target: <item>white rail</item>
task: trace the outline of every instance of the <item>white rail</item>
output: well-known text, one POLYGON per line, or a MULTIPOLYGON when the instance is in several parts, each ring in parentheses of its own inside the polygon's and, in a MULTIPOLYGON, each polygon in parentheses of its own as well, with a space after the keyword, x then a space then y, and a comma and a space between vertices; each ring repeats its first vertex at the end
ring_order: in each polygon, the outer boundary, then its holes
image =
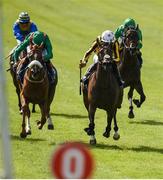
POLYGON ((4 170, 3 174, 3 178, 7 178, 8 179, 12 178, 11 158, 11 153, 10 140, 8 122, 8 111, 5 90, 5 79, 3 65, 3 52, 2 47, 3 49, 2 40, 2 36, 3 38, 2 31, 2 4, 0 3, 0 40, 0 129, 2 136, 2 150, 3 164, 4 170))

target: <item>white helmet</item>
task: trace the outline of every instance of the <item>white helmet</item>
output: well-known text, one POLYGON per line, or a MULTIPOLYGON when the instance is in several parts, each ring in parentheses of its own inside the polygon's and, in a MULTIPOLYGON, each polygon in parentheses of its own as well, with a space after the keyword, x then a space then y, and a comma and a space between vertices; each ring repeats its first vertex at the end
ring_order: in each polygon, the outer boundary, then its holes
POLYGON ((108 30, 107 30, 103 32, 101 36, 101 40, 102 42, 111 43, 114 39, 114 33, 112 31, 108 30))

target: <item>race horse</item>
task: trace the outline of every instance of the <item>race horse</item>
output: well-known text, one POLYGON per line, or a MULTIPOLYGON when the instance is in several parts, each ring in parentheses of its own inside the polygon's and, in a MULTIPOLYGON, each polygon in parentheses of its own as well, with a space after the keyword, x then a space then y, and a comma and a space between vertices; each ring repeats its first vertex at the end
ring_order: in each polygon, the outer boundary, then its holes
MULTIPOLYGON (((16 47, 11 51, 11 52, 9 56, 10 57, 10 61, 9 62, 10 68, 7 70, 10 71, 11 76, 13 81, 13 83, 16 89, 16 93, 18 98, 18 105, 20 114, 22 114, 22 108, 20 98, 20 90, 17 78, 16 71, 16 67, 15 69, 13 68, 14 62, 12 54, 13 54, 14 50, 16 47)), ((25 51, 22 51, 19 58, 22 59, 27 55, 25 51)), ((35 112, 35 106, 33 103, 32 112, 35 112)))
POLYGON ((55 94, 56 86, 58 81, 57 72, 55 68, 53 67, 56 73, 55 79, 54 83, 50 83, 48 77, 47 70, 42 59, 42 50, 38 48, 38 49, 33 50, 31 54, 29 54, 29 56, 24 58, 19 65, 17 69, 17 71, 19 70, 20 66, 20 64, 24 61, 29 61, 24 77, 24 80, 22 85, 20 85, 20 81, 19 83, 19 87, 21 86, 20 91, 21 91, 20 96, 21 100, 21 104, 23 112, 22 128, 22 132, 20 134, 21 137, 24 138, 28 135, 31 134, 30 119, 30 114, 29 103, 38 104, 40 108, 41 112, 41 118, 37 123, 38 128, 41 130, 47 119, 48 125, 48 129, 54 129, 54 127, 50 114, 50 106, 53 100, 55 94))
POLYGON ((128 29, 126 32, 122 42, 123 43, 123 47, 121 52, 120 54, 121 58, 121 62, 118 67, 122 78, 124 82, 124 88, 128 87, 130 88, 128 93, 129 107, 129 112, 128 117, 130 118, 134 118, 133 105, 133 101, 138 108, 141 107, 142 103, 145 101, 146 97, 144 93, 143 88, 141 81, 141 74, 140 67, 140 63, 137 56, 136 52, 139 39, 137 31, 137 29, 129 28, 128 29), (137 91, 140 96, 140 100, 136 99, 133 99, 133 93, 134 89, 137 91))
POLYGON ((107 113, 107 124, 105 132, 103 134, 104 137, 108 138, 110 135, 112 119, 114 119, 114 130, 115 132, 113 137, 116 141, 117 140, 121 137, 120 136, 118 132, 117 120, 116 118, 117 108, 120 108, 122 103, 123 91, 119 86, 114 74, 113 65, 112 52, 111 48, 107 46, 108 47, 103 47, 98 54, 98 58, 97 67, 96 71, 90 76, 88 84, 88 88, 86 89, 82 83, 83 98, 84 104, 88 112, 89 120, 89 126, 83 130, 90 136, 90 144, 94 145, 95 143, 96 145, 95 130, 94 132, 95 124, 94 120, 95 118, 95 113, 97 108, 105 110, 107 113))

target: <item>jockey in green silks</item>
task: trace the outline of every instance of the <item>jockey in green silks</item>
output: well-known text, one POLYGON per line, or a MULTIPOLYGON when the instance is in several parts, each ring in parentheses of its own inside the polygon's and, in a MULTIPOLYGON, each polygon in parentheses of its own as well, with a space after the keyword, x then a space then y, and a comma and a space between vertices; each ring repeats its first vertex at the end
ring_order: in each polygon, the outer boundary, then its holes
POLYGON ((141 68, 143 62, 142 57, 142 52, 141 54, 140 50, 142 47, 143 46, 142 41, 142 33, 138 26, 138 24, 136 24, 135 20, 130 18, 128 18, 126 19, 125 20, 122 25, 121 25, 116 29, 114 35, 115 33, 115 38, 118 40, 120 38, 122 39, 125 35, 125 33, 128 28, 132 28, 136 29, 138 34, 139 40, 139 42, 137 48, 137 55, 140 65, 141 68))
MULTIPOLYGON (((30 33, 20 45, 14 50, 13 57, 15 64, 16 64, 19 58, 21 51, 25 50, 29 46, 30 50, 31 49, 36 46, 36 47, 40 47, 41 45, 42 51, 42 55, 44 63, 45 62, 48 72, 49 79, 51 83, 53 83, 55 72, 54 74, 53 66, 50 61, 53 57, 52 49, 52 45, 47 34, 44 33, 39 31, 35 31, 37 32, 30 33)), ((26 68, 28 64, 28 58, 26 58, 27 60, 23 62, 21 67, 18 73, 18 77, 20 80, 22 84, 23 82, 24 76, 26 68)))

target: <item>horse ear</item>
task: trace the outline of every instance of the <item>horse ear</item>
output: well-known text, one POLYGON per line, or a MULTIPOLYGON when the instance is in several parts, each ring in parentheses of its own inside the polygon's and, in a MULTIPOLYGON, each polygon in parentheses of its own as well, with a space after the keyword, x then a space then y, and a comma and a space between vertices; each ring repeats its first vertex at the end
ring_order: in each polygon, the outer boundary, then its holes
POLYGON ((136 30, 140 29, 139 28, 139 25, 137 23, 136 30))

